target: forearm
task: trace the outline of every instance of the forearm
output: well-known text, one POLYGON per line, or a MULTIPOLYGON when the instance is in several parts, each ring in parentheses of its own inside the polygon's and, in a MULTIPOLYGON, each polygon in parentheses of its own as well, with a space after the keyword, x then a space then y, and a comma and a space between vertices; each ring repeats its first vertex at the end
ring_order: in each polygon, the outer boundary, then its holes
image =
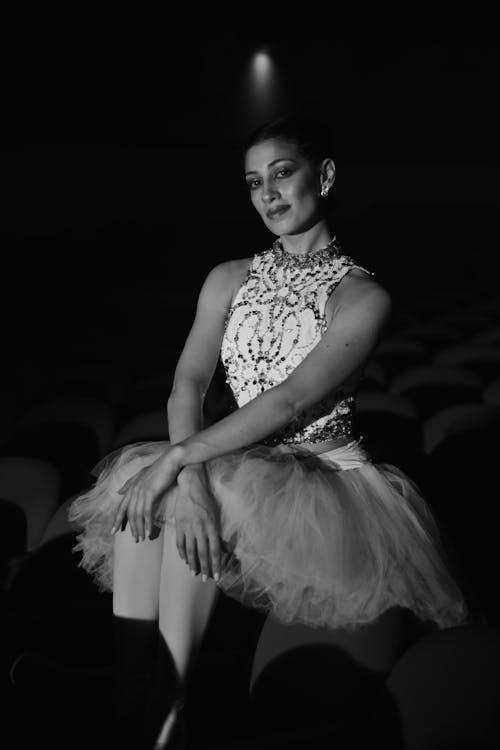
POLYGON ((176 459, 181 467, 209 460, 254 443, 266 437, 288 424, 295 415, 294 408, 286 396, 284 390, 277 386, 268 390, 218 422, 177 442, 177 448, 176 459))
POLYGON ((169 438, 172 443, 177 443, 197 433, 203 429, 203 408, 204 394, 202 389, 199 384, 192 380, 183 379, 175 383, 167 404, 169 434, 169 438))

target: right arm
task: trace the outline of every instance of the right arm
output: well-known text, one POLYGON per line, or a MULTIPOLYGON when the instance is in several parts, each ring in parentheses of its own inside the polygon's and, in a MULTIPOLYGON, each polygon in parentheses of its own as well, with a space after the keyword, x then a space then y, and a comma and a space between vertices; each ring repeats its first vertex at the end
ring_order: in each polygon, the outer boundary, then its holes
POLYGON ((176 443, 203 429, 203 405, 206 393, 214 374, 217 363, 224 330, 224 321, 231 302, 234 277, 230 262, 220 264, 211 270, 204 283, 199 295, 195 319, 176 367, 173 385, 167 405, 169 432, 169 438, 172 443, 176 443))
MULTIPOLYGON (((177 443, 203 429, 203 403, 217 364, 224 331, 225 318, 231 302, 235 276, 235 263, 229 262, 220 264, 210 271, 200 292, 195 319, 177 364, 173 386, 167 405, 170 442, 177 443)), ((219 574, 221 567, 221 553, 218 523, 213 500, 209 488, 204 464, 194 464, 181 471, 177 479, 179 496, 176 513, 177 548, 182 559, 186 561, 195 572, 199 572, 198 563, 204 576, 219 574), (208 551, 210 547, 210 566, 208 551)))

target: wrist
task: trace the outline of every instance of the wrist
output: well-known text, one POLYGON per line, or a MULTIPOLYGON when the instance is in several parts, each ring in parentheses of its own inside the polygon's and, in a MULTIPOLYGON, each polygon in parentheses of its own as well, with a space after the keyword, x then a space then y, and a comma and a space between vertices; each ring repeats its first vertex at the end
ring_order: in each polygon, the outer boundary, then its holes
POLYGON ((179 443, 171 446, 166 455, 168 461, 175 469, 178 473, 185 468, 185 464, 184 462, 185 458, 185 448, 179 443))
POLYGON ((200 474, 205 473, 206 468, 204 463, 187 464, 182 467, 180 473, 185 474, 200 474))
POLYGON ((177 475, 177 482, 180 487, 189 488, 193 487, 193 483, 198 487, 200 483, 204 485, 208 479, 205 466, 202 462, 198 464, 190 464, 183 467, 177 475))

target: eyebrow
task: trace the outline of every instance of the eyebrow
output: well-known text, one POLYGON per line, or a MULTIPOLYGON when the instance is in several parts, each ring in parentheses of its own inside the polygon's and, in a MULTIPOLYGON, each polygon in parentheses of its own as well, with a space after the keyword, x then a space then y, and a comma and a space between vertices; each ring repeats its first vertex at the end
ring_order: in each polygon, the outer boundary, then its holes
MULTIPOLYGON (((273 160, 266 166, 271 167, 280 162, 285 161, 291 162, 298 163, 297 160, 294 159, 290 157, 284 157, 273 160)), ((245 176, 252 174, 257 174, 257 172, 252 170, 251 170, 247 172, 246 171, 245 176)))

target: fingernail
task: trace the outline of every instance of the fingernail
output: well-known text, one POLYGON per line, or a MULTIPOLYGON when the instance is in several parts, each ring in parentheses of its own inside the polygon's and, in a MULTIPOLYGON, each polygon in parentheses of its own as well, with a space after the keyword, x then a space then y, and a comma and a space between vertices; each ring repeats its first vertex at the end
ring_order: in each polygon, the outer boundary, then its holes
POLYGON ((117 529, 113 526, 111 529, 111 534, 114 534, 116 530, 117 529))
POLYGON ((217 583, 218 582, 220 577, 219 574, 220 573, 215 573, 214 575, 214 579, 217 583))
POLYGON ((191 571, 190 570, 192 576, 195 576, 196 574, 194 570, 192 568, 191 571))
POLYGON ((205 582, 207 581, 207 577, 206 574, 202 574, 202 581, 205 582))

